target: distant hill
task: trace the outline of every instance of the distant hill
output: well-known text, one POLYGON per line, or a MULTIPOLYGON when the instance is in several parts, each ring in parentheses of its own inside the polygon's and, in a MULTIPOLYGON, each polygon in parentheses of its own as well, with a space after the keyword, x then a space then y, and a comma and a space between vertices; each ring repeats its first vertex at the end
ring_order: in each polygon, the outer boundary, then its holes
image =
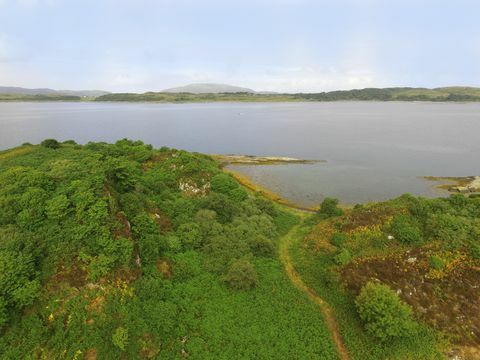
POLYGON ((0 94, 8 94, 31 95, 57 95, 76 96, 81 97, 85 96, 90 97, 96 97, 108 94, 110 92, 99 90, 57 90, 46 88, 39 88, 33 89, 18 87, 12 87, 0 86, 0 94))
POLYGON ((192 93, 193 89, 189 86, 178 88, 183 91, 171 89, 167 92, 149 92, 141 94, 126 93, 122 94, 113 93, 97 97, 95 101, 141 101, 146 101, 172 103, 179 102, 259 102, 289 102, 316 101, 320 102, 341 101, 419 101, 442 102, 480 102, 480 88, 468 87, 448 87, 431 89, 399 87, 395 88, 372 88, 349 90, 345 90, 317 93, 305 93, 289 94, 261 92, 238 91, 243 88, 231 87, 237 91, 212 93, 212 91, 226 88, 202 87, 207 92, 199 93, 192 93))
POLYGON ((226 84, 204 83, 199 83, 195 84, 190 84, 185 86, 177 87, 172 88, 164 90, 161 92, 174 93, 190 93, 195 94, 218 93, 255 93, 255 91, 251 89, 226 84))

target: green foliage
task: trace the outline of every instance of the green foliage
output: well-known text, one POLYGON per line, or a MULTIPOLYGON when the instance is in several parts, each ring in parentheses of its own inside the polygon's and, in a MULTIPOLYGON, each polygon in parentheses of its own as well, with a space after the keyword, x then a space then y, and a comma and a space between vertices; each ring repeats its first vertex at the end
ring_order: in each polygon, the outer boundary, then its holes
POLYGON ((344 248, 342 248, 334 258, 335 263, 340 266, 343 266, 348 264, 351 260, 352 256, 348 249, 344 248))
POLYGON ((123 327, 118 327, 115 331, 112 336, 112 341, 114 345, 120 349, 120 350, 125 351, 126 346, 128 345, 129 337, 128 333, 128 329, 127 329, 123 327))
POLYGON ((321 217, 326 218, 340 216, 344 213, 342 209, 338 207, 338 201, 337 199, 326 197, 323 201, 320 206, 318 213, 321 217))
POLYGON ((52 149, 57 149, 60 147, 60 143, 57 140, 53 139, 46 139, 41 142, 41 146, 52 149))
POLYGON ((439 270, 443 269, 446 265, 446 262, 440 257, 435 255, 428 257, 428 260, 430 267, 434 269, 439 270))
POLYGON ((477 243, 474 243, 470 246, 470 250, 473 258, 477 260, 480 260, 480 242, 475 242, 477 243))
POLYGON ((257 284, 258 280, 256 272, 254 267, 248 260, 244 259, 240 259, 232 262, 229 269, 227 273, 224 277, 224 281, 232 288, 238 290, 248 290, 254 288, 257 284))
MULTIPOLYGON (((350 101, 354 100, 367 101, 470 101, 480 101, 480 89, 472 87, 448 87, 431 89, 402 87, 395 88, 372 88, 312 93, 284 94, 263 94, 241 93, 202 94, 180 93, 147 92, 142 94, 122 93, 116 93, 103 95, 95 98, 95 101, 123 101, 142 102, 146 101, 165 102, 220 102, 224 101, 255 102, 277 102, 300 101, 350 101)), ((7 100, 9 98, 4 95, 7 100)))
MULTIPOLYGON (((210 157, 167 148, 156 150, 142 142, 123 139, 114 144, 94 143, 78 146, 68 143, 53 151, 42 146, 30 146, 28 151, 0 161, 0 327, 0 358, 79 358, 94 348, 101 359, 136 358, 176 358, 183 348, 193 358, 250 358, 277 359, 280 352, 284 358, 337 358, 330 334, 318 307, 292 286, 275 254, 279 236, 283 236, 299 221, 300 215, 275 205, 269 200, 252 195, 222 171, 210 157), (187 193, 179 187, 186 183, 205 190, 205 194, 187 193)), ((474 200, 444 199, 435 211, 469 219, 463 228, 469 236, 462 240, 463 246, 474 246, 477 236, 474 217, 480 213, 474 200)), ((337 269, 330 253, 325 261, 331 268, 315 263, 315 269, 321 272, 315 284, 328 287, 328 296, 339 293, 337 269)), ((438 236, 426 231, 433 211, 429 209, 421 219, 415 215, 426 240, 438 236)), ((357 257, 350 238, 341 245, 357 257)), ((338 214, 338 206, 326 206, 326 214, 338 214)), ((357 316, 347 308, 348 320, 356 323, 357 316)), ((392 358, 392 354, 379 351, 377 358, 392 358)), ((367 359, 377 343, 368 343, 367 359)), ((353 305, 343 298, 335 306, 353 305)), ((365 354, 357 347, 353 347, 358 358, 365 354)), ((359 329, 356 338, 368 336, 359 329)))
POLYGON ((68 215, 68 211, 69 209, 70 203, 66 195, 61 194, 51 199, 46 202, 46 211, 48 218, 55 220, 60 220, 68 215))
POLYGON ((267 237, 263 235, 259 234, 259 235, 249 238, 249 245, 250 249, 255 256, 266 257, 272 257, 275 253, 275 247, 272 241, 267 237))
POLYGON ((182 224, 177 228, 176 233, 182 244, 185 249, 199 249, 202 245, 202 238, 200 226, 196 223, 191 222, 182 224))
POLYGON ((1 296, 0 297, 0 330, 7 322, 9 317, 8 316, 7 303, 5 299, 1 296))
POLYGON ((338 233, 334 233, 331 239, 331 243, 337 247, 341 247, 344 243, 346 241, 347 237, 345 234, 337 232, 338 233))
POLYGON ((420 228, 418 223, 414 217, 410 215, 398 215, 393 218, 391 225, 391 231, 393 236, 402 243, 411 245, 415 244, 419 244, 422 240, 422 236, 420 228))
POLYGON ((369 282, 362 289, 355 302, 360 317, 365 323, 365 327, 368 332, 382 341, 386 341, 393 338, 413 336, 416 332, 416 324, 413 317, 411 308, 406 304, 402 302, 396 293, 387 286, 379 283, 369 282))

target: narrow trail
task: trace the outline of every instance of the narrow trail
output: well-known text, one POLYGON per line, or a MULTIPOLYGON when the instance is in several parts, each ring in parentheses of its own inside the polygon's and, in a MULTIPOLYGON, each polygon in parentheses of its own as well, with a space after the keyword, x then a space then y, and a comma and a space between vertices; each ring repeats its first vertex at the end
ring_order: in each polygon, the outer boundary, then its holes
POLYGON ((350 358, 348 351, 343 342, 336 319, 329 304, 315 293, 316 292, 305 284, 298 273, 295 269, 289 253, 289 249, 295 238, 295 234, 298 232, 304 221, 304 216, 301 216, 301 220, 300 223, 291 228, 289 232, 281 239, 279 251, 280 259, 283 263, 288 276, 294 285, 296 287, 306 293, 311 300, 318 305, 325 318, 328 327, 332 335, 340 360, 349 360, 350 358))

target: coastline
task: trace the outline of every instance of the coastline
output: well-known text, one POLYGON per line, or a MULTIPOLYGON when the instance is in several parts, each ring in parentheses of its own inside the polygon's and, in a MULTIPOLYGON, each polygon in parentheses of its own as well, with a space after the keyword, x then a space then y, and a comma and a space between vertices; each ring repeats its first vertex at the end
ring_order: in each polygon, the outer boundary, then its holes
POLYGON ((223 171, 233 176, 240 184, 253 192, 257 193, 264 197, 273 201, 279 204, 293 209, 305 212, 314 213, 318 211, 318 207, 309 207, 296 204, 282 197, 270 190, 260 185, 253 182, 253 181, 243 174, 234 170, 223 168, 223 171))
POLYGON ((439 184, 435 184, 434 187, 451 193, 480 193, 480 176, 475 176, 471 176, 455 177, 427 176, 421 176, 420 178, 428 181, 437 182, 442 182, 439 184))

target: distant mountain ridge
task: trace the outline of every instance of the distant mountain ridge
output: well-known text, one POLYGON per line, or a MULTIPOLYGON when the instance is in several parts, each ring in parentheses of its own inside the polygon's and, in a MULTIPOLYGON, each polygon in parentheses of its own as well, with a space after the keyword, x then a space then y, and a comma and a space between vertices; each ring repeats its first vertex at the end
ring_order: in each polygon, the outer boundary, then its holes
POLYGON ((189 84, 185 86, 171 88, 163 90, 162 92, 171 93, 183 93, 202 94, 211 93, 209 94, 222 93, 257 93, 253 89, 247 88, 225 84, 209 83, 195 83, 193 84, 189 84))
POLYGON ((57 90, 46 88, 36 88, 34 89, 18 87, 14 87, 0 86, 0 94, 9 94, 32 95, 60 95, 77 96, 84 97, 82 96, 92 97, 96 97, 104 95, 111 93, 106 91, 100 90, 57 90))

